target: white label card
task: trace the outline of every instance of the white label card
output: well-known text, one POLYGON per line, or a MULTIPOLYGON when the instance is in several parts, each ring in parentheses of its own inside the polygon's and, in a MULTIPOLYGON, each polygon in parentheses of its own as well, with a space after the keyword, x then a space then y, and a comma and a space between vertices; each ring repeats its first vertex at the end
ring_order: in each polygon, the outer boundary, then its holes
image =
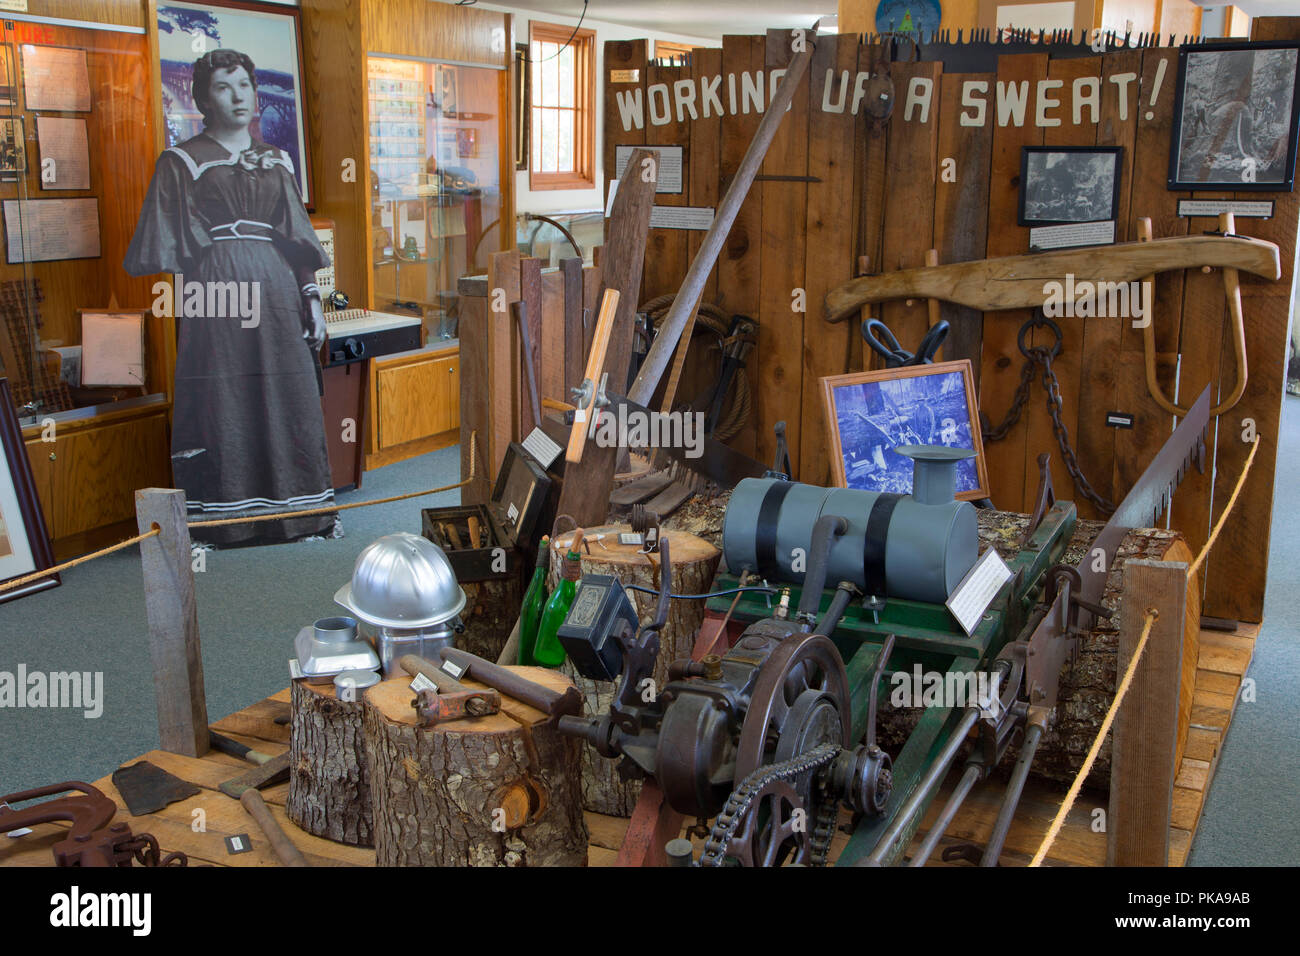
POLYGON ((451 661, 444 659, 441 663, 441 669, 453 678, 458 680, 465 672, 466 668, 451 661))
POLYGON ((546 433, 539 428, 535 428, 522 442, 524 448, 543 468, 547 468, 553 463, 563 450, 561 446, 553 441, 546 433))
POLYGON ((289 669, 292 680, 302 679, 305 676, 302 670, 298 659, 294 658, 289 660, 289 669))
POLYGON ((715 210, 711 207, 663 206, 652 206, 650 224, 651 228, 680 229, 702 231, 707 231, 713 223, 715 210))
POLYGON ((616 161, 615 178, 621 180, 633 151, 637 149, 648 149, 658 154, 658 162, 656 194, 681 194, 683 190, 683 158, 684 148, 680 146, 632 146, 616 146, 616 161))
POLYGON ((1178 204, 1178 216, 1183 217, 1216 217, 1223 213, 1231 213, 1238 217, 1249 218, 1271 218, 1274 214, 1274 203, 1270 200, 1257 201, 1237 200, 1180 200, 1178 204))
POLYGON ((1102 222, 1080 223, 1035 227, 1030 229, 1030 245, 1032 251, 1051 249, 1113 244, 1115 240, 1115 222, 1111 220, 1102 222))
POLYGON ((412 680, 409 686, 412 691, 417 693, 423 690, 430 690, 436 692, 438 689, 436 684, 429 678, 422 673, 415 676, 412 680))
POLYGON ((994 548, 989 548, 970 569, 947 600, 946 605, 968 636, 974 631, 990 604, 1006 581, 1011 577, 1011 571, 994 548))

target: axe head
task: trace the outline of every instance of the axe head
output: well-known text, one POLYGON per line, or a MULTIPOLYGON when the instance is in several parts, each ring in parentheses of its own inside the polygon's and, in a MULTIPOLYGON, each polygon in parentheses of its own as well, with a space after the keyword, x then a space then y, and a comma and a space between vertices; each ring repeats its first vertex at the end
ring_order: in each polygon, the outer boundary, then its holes
POLYGON ((229 796, 238 800, 246 789, 258 789, 287 781, 289 774, 289 751, 287 750, 265 763, 220 784, 219 790, 229 796))

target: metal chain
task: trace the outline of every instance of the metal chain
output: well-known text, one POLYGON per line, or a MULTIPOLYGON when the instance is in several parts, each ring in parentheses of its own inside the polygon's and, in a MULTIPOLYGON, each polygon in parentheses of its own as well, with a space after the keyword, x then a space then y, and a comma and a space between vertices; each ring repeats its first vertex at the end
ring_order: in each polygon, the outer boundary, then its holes
MULTIPOLYGON (((767 783, 795 778, 806 772, 829 766, 843 749, 837 744, 827 743, 794 758, 780 763, 763 766, 751 773, 732 793, 722 811, 718 814, 699 861, 700 866, 718 867, 723 864, 729 844, 750 810, 753 800, 767 783)), ((834 827, 824 825, 825 800, 812 831, 812 859, 815 865, 824 865, 834 827)), ((837 806, 832 802, 831 807, 837 810, 837 806)), ((819 788, 814 784, 813 793, 819 788)))
POLYGON ((114 849, 121 853, 129 853, 139 865, 147 867, 170 866, 188 866, 187 854, 179 851, 163 855, 157 839, 150 833, 140 833, 115 845, 114 849))
POLYGON ((1028 400, 1036 366, 1042 368, 1042 380, 1053 430, 1066 468, 1080 494, 1106 515, 1115 512, 1115 505, 1095 491, 1080 467, 1076 453, 1070 443, 1068 430, 1062 419, 1063 407, 1058 379, 1052 365, 1053 359, 1059 352, 1061 341, 1059 328, 1046 319, 1035 318, 1025 323, 1020 332, 1021 351, 1025 356, 1025 363, 1014 399, 1004 419, 995 427, 988 424, 988 419, 981 414, 981 424, 984 440, 988 442, 1002 440, 1018 422, 1028 400), (1039 325, 1046 325, 1055 332, 1057 339, 1053 348, 1024 346, 1024 336, 1027 331, 1039 325))

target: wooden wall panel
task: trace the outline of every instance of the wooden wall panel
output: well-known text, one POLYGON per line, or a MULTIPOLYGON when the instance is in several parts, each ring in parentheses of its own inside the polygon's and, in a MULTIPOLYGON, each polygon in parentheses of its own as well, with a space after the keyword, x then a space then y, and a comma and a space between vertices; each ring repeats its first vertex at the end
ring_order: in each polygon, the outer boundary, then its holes
MULTIPOLYGON (((674 83, 690 74, 689 68, 682 66, 650 66, 646 70, 646 111, 647 125, 643 142, 650 146, 683 146, 683 163, 689 164, 691 140, 689 118, 685 112, 680 123, 673 96, 674 83), (666 108, 669 122, 659 125, 650 121, 651 114, 666 108), (655 107, 652 111, 651 90, 658 87, 653 98, 655 107), (666 98, 660 91, 667 89, 666 98)), ((652 227, 647 238, 646 259, 642 277, 642 293, 638 305, 659 295, 675 293, 688 267, 687 230, 652 227)), ((657 206, 686 206, 686 182, 681 193, 657 193, 654 200, 657 206)))
POLYGON ((76 20, 141 28, 147 24, 146 4, 139 0, 28 0, 26 13, 35 16, 76 20))
MULTIPOLYGON (((760 310, 763 191, 759 188, 751 188, 732 226, 718 263, 718 293, 722 306, 727 312, 757 316, 760 310)), ((723 40, 723 79, 720 94, 725 106, 730 101, 729 78, 734 76, 737 103, 742 99, 742 74, 765 71, 766 37, 726 36, 723 40)), ((720 188, 724 193, 735 174, 761 119, 761 114, 754 111, 743 113, 738 109, 734 114, 729 112, 722 118, 720 141, 720 188)), ((734 446, 747 453, 755 452, 757 433, 771 430, 771 423, 760 422, 758 415, 751 415, 751 425, 732 442, 734 446)), ((756 395, 760 387, 757 355, 751 355, 746 371, 752 394, 756 395)))
MULTIPOLYGON (((807 127, 805 152, 779 136, 762 172, 768 176, 807 173, 807 183, 758 181, 727 240, 717 271, 717 296, 726 312, 758 311, 764 331, 750 361, 757 403, 748 428, 731 444, 766 458, 774 421, 799 422, 797 478, 818 483, 828 476, 818 378, 865 364, 856 321, 834 326, 813 319, 824 291, 859 271, 859 256, 873 273, 917 265, 932 245, 945 263, 1027 252, 1028 232, 1016 224, 1022 147, 1035 144, 1123 146, 1116 241, 1135 241, 1139 217, 1152 217, 1156 238, 1202 232, 1216 223, 1177 217, 1177 201, 1194 195, 1165 188, 1175 94, 1177 50, 1150 46, 1050 62, 1047 54, 1001 56, 996 74, 944 74, 937 63, 894 65, 895 116, 879 131, 851 111, 854 89, 877 64, 878 52, 852 36, 820 39, 806 92, 788 119, 807 127), (775 325, 796 271, 801 275, 811 311, 791 324, 775 325), (936 81, 929 117, 907 116, 908 81, 918 74, 936 81), (984 125, 965 125, 967 82, 987 82, 984 125), (1025 84, 1024 116, 999 108, 999 95, 1025 84), (1099 80, 1098 109, 1074 104, 1075 80, 1087 91, 1099 80), (1045 112, 1061 124, 1036 124, 1041 92, 1060 101, 1045 112), (849 109, 837 113, 836 92, 847 71, 849 109), (957 182, 943 182, 940 161, 955 159, 957 182), (802 360, 796 369, 787 362, 793 340, 802 339, 802 360), (802 195, 802 215, 788 215, 789 194, 802 195), (1039 91, 1040 80, 1061 80, 1061 87, 1039 91)), ((1056 363, 1066 427, 1084 473, 1101 496, 1119 501, 1164 442, 1174 421, 1147 393, 1142 333, 1129 316, 1060 317, 1065 349, 1056 363), (1112 429, 1105 422, 1109 410, 1134 414, 1134 429, 1112 429)), ((1239 436, 1248 417, 1267 442, 1277 436, 1298 204, 1290 194, 1272 194, 1279 200, 1275 219, 1238 221, 1237 231, 1278 241, 1286 273, 1277 284, 1242 277, 1252 362, 1250 386, 1239 408, 1219 422, 1218 477, 1189 475, 1176 497, 1170 521, 1196 545, 1223 504, 1248 449, 1239 436)), ((1158 375, 1169 395, 1187 403, 1206 381, 1226 395, 1233 367, 1220 273, 1169 273, 1158 278, 1152 314, 1158 375)), ((1207 572, 1206 615, 1257 620, 1262 610, 1267 534, 1274 457, 1267 455, 1232 523, 1233 544, 1212 560, 1207 572)), ((1021 421, 1004 440, 986 445, 993 498, 1001 508, 1028 508, 1036 485, 1037 453, 1051 451, 1056 493, 1077 503, 1083 516, 1105 517, 1073 487, 1058 448, 1037 375, 1021 421)), ((1006 416, 1025 365, 1016 340, 1029 311, 966 315, 948 305, 942 313, 959 324, 944 356, 976 353, 981 407, 994 423, 1006 416)), ((690 122, 689 205, 714 205, 748 144, 759 116, 751 111, 690 122), (718 142, 716 158, 703 144, 718 142)), ((728 75, 763 69, 762 38, 729 37, 711 62, 699 53, 689 75, 694 79, 721 74, 724 103, 728 98, 728 75)), ((893 302, 877 308, 907 348, 914 348, 929 321, 923 303, 893 302)), ((713 368, 699 342, 684 382, 713 368)), ((1262 21, 1261 29, 1300 32, 1300 20, 1262 21)), ((1260 198, 1258 194, 1206 193, 1194 198, 1260 198)), ((1047 345, 1047 334, 1037 331, 1030 342, 1047 345)))
MULTIPOLYGON (((988 219, 988 197, 986 187, 990 175, 992 132, 989 124, 964 126, 960 124, 962 90, 967 82, 984 83, 987 89, 994 89, 996 74, 946 74, 942 77, 939 104, 937 155, 941 164, 953 160, 952 179, 946 182, 941 169, 935 188, 934 244, 941 264, 982 259, 985 254, 988 219)), ((944 302, 940 308, 942 318, 950 323, 950 333, 941 353, 944 360, 966 359, 971 361, 975 377, 979 380, 982 352, 983 315, 979 311, 944 302)))
MULTIPOLYGON (((1028 230, 1017 225, 1021 147, 1042 144, 1043 131, 1032 123, 1033 98, 1038 82, 1047 77, 1047 55, 1027 54, 999 57, 998 84, 1016 84, 1015 89, 1026 90, 1025 125, 1015 126, 1012 116, 998 117, 993 90, 988 100, 993 137, 989 198, 989 225, 986 252, 989 257, 1021 254, 1028 251, 1028 230), (1005 119, 1007 125, 993 125, 1005 119)), ((1016 392, 1024 359, 1018 347, 1018 331, 1032 313, 1025 309, 985 314, 979 397, 980 407, 996 426, 1007 413, 1016 392)), ((1039 449, 1028 449, 1024 423, 1001 440, 984 443, 994 505, 1007 510, 1030 510, 1035 489, 1036 459, 1039 449)), ((1038 394, 1031 393, 1030 402, 1042 402, 1041 388, 1038 394)))
POLYGON ((856 36, 819 37, 809 71, 809 106, 817 117, 817 134, 809 137, 808 174, 821 181, 808 183, 805 230, 804 283, 808 307, 804 319, 801 430, 798 447, 798 480, 814 484, 827 484, 831 478, 830 455, 819 377, 849 372, 852 340, 858 337, 858 324, 851 320, 835 325, 823 321, 820 304, 828 290, 852 278, 855 273, 854 247, 843 239, 854 234, 854 209, 842 197, 853 194, 856 150, 863 141, 863 123, 847 112, 829 115, 819 112, 830 83, 832 102, 844 82, 851 82, 857 67, 858 42, 856 36))
MULTIPOLYGON (((804 284, 805 237, 790 227, 806 217, 808 184, 795 180, 765 180, 754 185, 761 196, 763 211, 761 232, 758 343, 749 363, 757 366, 758 389, 754 397, 754 415, 764 424, 784 419, 793 470, 798 471, 802 417, 802 357, 793 344, 804 341, 806 314, 794 310, 795 290, 804 284)), ((809 81, 805 76, 780 124, 761 168, 761 175, 798 178, 808 175, 809 131, 809 81)), ((764 84, 768 98, 773 88, 772 72, 787 69, 793 55, 790 30, 769 30, 766 37, 764 84)), ((775 435, 770 425, 756 430, 756 453, 760 461, 772 462, 775 451, 775 435)))

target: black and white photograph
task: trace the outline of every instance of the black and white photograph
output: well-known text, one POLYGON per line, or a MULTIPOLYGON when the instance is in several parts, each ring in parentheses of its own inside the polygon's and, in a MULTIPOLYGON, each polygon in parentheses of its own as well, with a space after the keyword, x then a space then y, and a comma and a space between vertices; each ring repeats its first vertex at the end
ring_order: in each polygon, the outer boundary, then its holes
POLYGON ((1024 147, 1022 151, 1019 225, 1031 226, 1112 221, 1117 214, 1122 147, 1024 147))
POLYGON ((27 168, 25 143, 24 124, 22 116, 0 120, 0 182, 17 182, 27 168))
POLYGON ((1297 66, 1300 48, 1294 45, 1237 45, 1210 45, 1183 50, 1180 55, 1169 177, 1169 189, 1230 188, 1236 190, 1289 190, 1293 185, 1297 137, 1297 66))
POLYGON ((831 444, 835 486, 907 495, 912 489, 913 461, 892 451, 904 445, 937 445, 975 450, 977 456, 957 463, 957 498, 976 499, 987 497, 987 481, 970 361, 958 361, 823 377, 821 381, 831 444))

